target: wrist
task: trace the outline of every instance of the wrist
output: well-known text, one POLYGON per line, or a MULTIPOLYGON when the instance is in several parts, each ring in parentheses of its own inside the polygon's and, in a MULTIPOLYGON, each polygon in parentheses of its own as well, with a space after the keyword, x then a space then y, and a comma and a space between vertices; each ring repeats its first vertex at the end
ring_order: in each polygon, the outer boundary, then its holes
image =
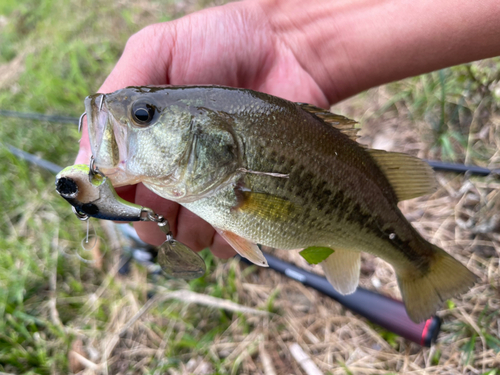
POLYGON ((500 7, 497 0, 485 0, 479 3, 462 0, 387 1, 377 2, 370 0, 341 1, 321 0, 311 0, 306 4, 300 0, 256 0, 263 9, 276 36, 290 48, 301 65, 319 85, 330 102, 334 103, 371 87, 453 65, 493 56, 500 54, 500 7))
POLYGON ((331 104, 337 102, 360 91, 353 65, 351 61, 349 46, 352 37, 351 33, 355 25, 347 14, 353 13, 352 9, 346 9, 345 5, 335 1, 327 0, 312 0, 306 4, 300 0, 256 0, 263 10, 274 33, 278 42, 284 44, 294 55, 300 65, 314 80, 331 104))

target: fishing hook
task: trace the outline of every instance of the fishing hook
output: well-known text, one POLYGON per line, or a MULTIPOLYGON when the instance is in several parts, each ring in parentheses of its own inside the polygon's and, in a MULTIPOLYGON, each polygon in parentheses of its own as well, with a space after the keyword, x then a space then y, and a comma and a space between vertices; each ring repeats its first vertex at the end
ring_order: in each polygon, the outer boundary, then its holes
POLYGON ((104 99, 105 95, 106 94, 100 94, 102 95, 98 98, 100 99, 99 106, 99 111, 103 110, 102 109, 104 99))
POLYGON ((83 121, 84 115, 85 117, 87 113, 85 112, 80 116, 78 124, 78 132, 81 132, 81 129, 83 125, 83 121))

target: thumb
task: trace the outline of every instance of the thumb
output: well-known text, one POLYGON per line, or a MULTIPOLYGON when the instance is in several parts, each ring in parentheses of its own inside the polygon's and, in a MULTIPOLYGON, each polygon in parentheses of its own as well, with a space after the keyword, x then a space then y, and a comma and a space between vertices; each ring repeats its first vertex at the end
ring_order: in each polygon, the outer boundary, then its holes
POLYGON ((82 128, 82 132, 86 132, 82 135, 82 137, 80 141, 80 148, 74 163, 77 164, 88 164, 91 156, 91 152, 90 147, 88 135, 86 131, 86 126, 82 128))
POLYGON ((171 23, 161 23, 148 26, 130 37, 126 45, 123 53, 118 62, 99 90, 99 92, 106 93, 112 92, 127 86, 158 85, 168 84, 168 68, 170 57, 172 53, 173 40, 174 34, 171 23))

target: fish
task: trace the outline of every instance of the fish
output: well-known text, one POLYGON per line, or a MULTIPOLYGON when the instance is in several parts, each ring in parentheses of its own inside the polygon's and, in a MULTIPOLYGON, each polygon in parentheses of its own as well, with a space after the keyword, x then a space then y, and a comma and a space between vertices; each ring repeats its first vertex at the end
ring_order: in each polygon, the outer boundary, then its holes
POLYGON ((268 265, 257 244, 286 250, 316 247, 332 249, 331 254, 320 263, 329 282, 343 295, 355 292, 359 281, 361 252, 371 253, 392 265, 409 317, 416 322, 423 321, 433 314, 444 301, 470 289, 476 281, 476 276, 457 260, 440 248, 424 239, 410 224, 398 208, 398 202, 431 193, 436 187, 432 169, 423 161, 410 155, 366 148, 357 142, 356 121, 306 103, 297 103, 252 90, 219 86, 144 86, 126 88, 107 94, 93 94, 85 99, 90 144, 96 165, 112 182, 115 187, 141 183, 160 196, 179 203, 209 223, 240 255, 261 266, 268 265))

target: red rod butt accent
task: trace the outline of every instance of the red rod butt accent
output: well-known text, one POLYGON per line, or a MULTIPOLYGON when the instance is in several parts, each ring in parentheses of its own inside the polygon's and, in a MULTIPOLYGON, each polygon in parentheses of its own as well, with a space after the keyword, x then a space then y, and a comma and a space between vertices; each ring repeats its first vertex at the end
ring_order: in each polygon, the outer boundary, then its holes
POLYGON ((438 334, 440 330, 441 323, 441 319, 437 316, 433 316, 426 321, 424 328, 422 332, 421 343, 422 346, 430 347, 432 343, 436 341, 438 334))

